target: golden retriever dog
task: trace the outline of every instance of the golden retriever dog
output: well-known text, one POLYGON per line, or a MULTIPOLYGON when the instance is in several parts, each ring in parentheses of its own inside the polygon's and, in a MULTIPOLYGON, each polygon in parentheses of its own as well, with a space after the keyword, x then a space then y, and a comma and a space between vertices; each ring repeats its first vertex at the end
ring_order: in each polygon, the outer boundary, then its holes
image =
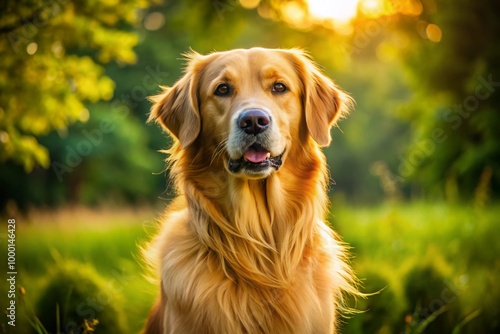
POLYGON ((162 230, 146 249, 146 255, 159 272, 160 295, 147 320, 144 333, 199 334, 251 334, 262 333, 279 334, 292 333, 331 334, 337 330, 336 314, 342 306, 345 293, 358 294, 352 272, 346 261, 344 246, 326 223, 328 173, 325 157, 320 147, 331 144, 330 128, 348 112, 351 99, 324 76, 305 54, 297 50, 253 48, 201 55, 193 52, 187 55, 187 65, 184 76, 171 87, 154 97, 150 118, 163 126, 174 139, 167 158, 178 195, 169 206, 162 220, 162 230))

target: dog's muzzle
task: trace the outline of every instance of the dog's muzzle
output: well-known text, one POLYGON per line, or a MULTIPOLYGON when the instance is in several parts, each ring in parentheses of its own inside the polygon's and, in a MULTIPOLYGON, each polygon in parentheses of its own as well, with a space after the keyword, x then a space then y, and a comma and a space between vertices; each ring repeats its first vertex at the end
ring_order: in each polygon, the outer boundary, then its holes
POLYGON ((278 170, 282 164, 282 159, 284 152, 277 156, 271 156, 271 150, 267 132, 271 131, 272 123, 272 118, 266 111, 259 109, 250 109, 242 112, 236 119, 236 123, 243 136, 242 139, 242 156, 237 159, 233 159, 229 158, 228 163, 228 168, 230 172, 237 173, 241 171, 251 174, 260 174, 271 168, 278 170))
POLYGON ((230 159, 228 161, 228 170, 234 173, 237 173, 243 169, 257 173, 265 170, 270 167, 277 170, 281 167, 282 163, 282 159, 284 152, 277 156, 271 157, 269 152, 258 143, 254 143, 249 147, 241 158, 236 160, 230 159))

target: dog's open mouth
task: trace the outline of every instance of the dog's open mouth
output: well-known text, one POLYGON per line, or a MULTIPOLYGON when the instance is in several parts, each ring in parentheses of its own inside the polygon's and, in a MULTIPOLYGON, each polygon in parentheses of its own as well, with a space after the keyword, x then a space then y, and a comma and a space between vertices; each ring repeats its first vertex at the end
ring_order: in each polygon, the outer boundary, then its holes
POLYGON ((237 173, 244 169, 248 171, 257 173, 271 167, 278 170, 282 164, 282 159, 284 152, 277 156, 271 157, 270 152, 258 143, 254 143, 246 150, 242 157, 236 160, 230 158, 228 162, 228 168, 230 172, 237 173))

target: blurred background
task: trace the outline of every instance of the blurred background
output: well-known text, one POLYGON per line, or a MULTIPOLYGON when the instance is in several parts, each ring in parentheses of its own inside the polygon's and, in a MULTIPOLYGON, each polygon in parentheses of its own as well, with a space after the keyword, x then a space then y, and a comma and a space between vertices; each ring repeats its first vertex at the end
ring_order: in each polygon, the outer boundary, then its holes
MULTIPOLYGON (((342 323, 342 333, 500 333, 500 204, 500 2, 491 0, 291 0, 287 1, 265 0, 123 0, 4 0, 0 5, 0 208, 2 220, 0 261, 7 266, 7 219, 16 219, 16 278, 17 323, 13 328, 4 316, 0 333, 138 333, 155 297, 156 286, 144 280, 139 248, 156 232, 156 220, 173 195, 161 151, 171 143, 158 126, 145 123, 151 106, 146 97, 159 93, 159 85, 171 85, 182 75, 182 53, 192 49, 201 53, 253 46, 306 49, 334 82, 354 96, 357 108, 333 132, 333 144, 326 149, 331 175, 331 224, 351 246, 352 262, 366 292, 375 294, 350 305, 365 312, 348 316, 342 323)), ((0 306, 6 310, 8 286, 2 283, 0 306)))

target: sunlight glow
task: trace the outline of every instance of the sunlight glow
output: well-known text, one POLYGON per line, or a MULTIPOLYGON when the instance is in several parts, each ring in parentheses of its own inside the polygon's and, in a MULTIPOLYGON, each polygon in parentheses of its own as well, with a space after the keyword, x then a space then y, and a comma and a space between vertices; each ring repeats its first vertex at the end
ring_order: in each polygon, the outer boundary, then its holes
POLYGON ((339 23, 346 23, 352 20, 357 14, 358 5, 361 0, 308 0, 308 5, 310 14, 315 17, 321 19, 331 19, 339 23))
POLYGON ((384 1, 382 0, 361 0, 359 6, 359 8, 366 16, 371 17, 378 17, 382 15, 384 10, 384 1))
POLYGON ((301 7, 295 2, 288 2, 288 3, 284 5, 282 9, 284 16, 284 18, 286 22, 295 26, 300 27, 304 22, 305 18, 305 14, 301 7))

